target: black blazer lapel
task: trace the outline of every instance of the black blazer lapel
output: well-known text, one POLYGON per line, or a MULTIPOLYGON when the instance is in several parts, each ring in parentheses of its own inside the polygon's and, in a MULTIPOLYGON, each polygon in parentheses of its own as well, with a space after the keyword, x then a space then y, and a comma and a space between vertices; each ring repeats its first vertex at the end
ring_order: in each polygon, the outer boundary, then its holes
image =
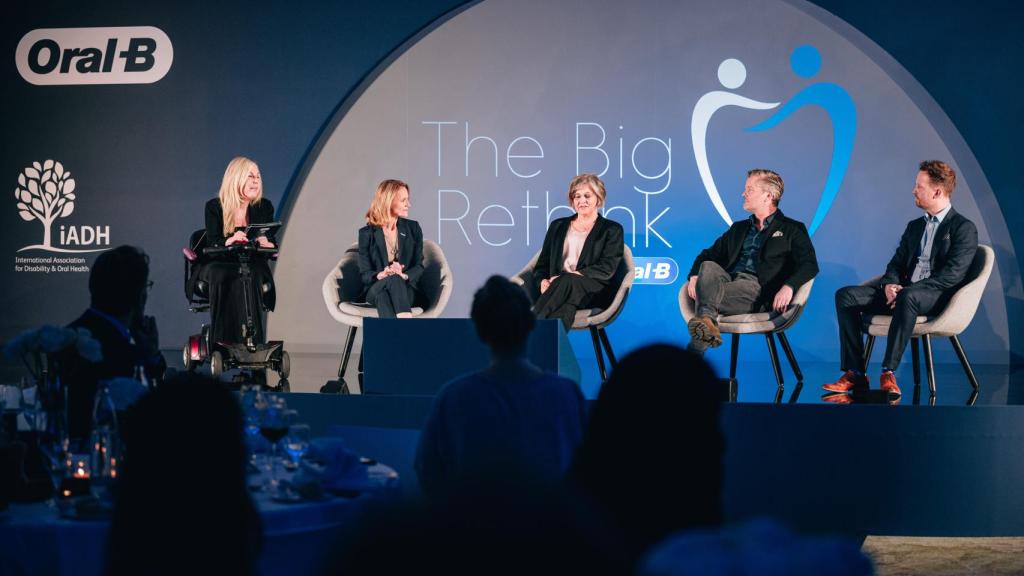
POLYGON ((951 206, 949 211, 938 226, 933 240, 931 253, 929 256, 933 269, 937 267, 937 259, 944 258, 950 247, 950 229, 957 214, 951 206))
POLYGON ((386 242, 384 236, 382 227, 378 226, 372 226, 375 247, 379 261, 378 265, 375 267, 382 269, 388 265, 389 261, 387 253, 386 242))
POLYGON ((586 238, 579 257, 577 268, 581 265, 585 266, 593 263, 595 250, 594 246, 598 239, 603 238, 603 235, 606 222, 604 218, 599 215, 592 229, 586 238))
POLYGON ((728 253, 727 260, 723 266, 726 270, 730 270, 740 258, 745 240, 751 226, 753 226, 748 216, 742 223, 742 225, 734 227, 735 233, 731 235, 727 244, 728 253))
POLYGON ((908 282, 913 273, 920 248, 921 238, 922 240, 926 222, 924 217, 913 220, 912 225, 908 238, 908 245, 906 248, 906 260, 904 263, 904 274, 908 282))
POLYGON ((408 266, 412 257, 411 251, 413 241, 409 225, 406 220, 400 218, 397 223, 396 227, 399 250, 397 258, 404 266, 408 266))
POLYGON ((783 222, 784 216, 781 210, 776 210, 771 221, 763 232, 764 236, 762 241, 761 248, 758 255, 758 260, 763 260, 765 252, 765 244, 781 226, 783 222))
POLYGON ((549 277, 558 275, 562 272, 562 268, 564 261, 563 253, 565 240, 571 223, 571 219, 560 222, 562 228, 558 230, 553 243, 551 252, 549 255, 550 260, 549 271, 549 277))

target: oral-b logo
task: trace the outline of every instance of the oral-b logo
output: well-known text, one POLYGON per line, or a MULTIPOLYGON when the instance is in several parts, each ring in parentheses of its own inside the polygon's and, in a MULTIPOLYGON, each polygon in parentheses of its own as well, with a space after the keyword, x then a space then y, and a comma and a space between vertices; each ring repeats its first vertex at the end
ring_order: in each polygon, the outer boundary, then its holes
POLYGON ((164 32, 154 26, 126 27, 39 29, 28 32, 20 41, 16 50, 16 65, 21 76, 30 83, 37 85, 121 84, 143 84, 156 82, 165 76, 172 64, 173 48, 170 40, 164 32))
POLYGON ((634 257, 634 284, 641 284, 666 285, 673 284, 679 275, 679 266, 672 258, 666 257, 634 257))

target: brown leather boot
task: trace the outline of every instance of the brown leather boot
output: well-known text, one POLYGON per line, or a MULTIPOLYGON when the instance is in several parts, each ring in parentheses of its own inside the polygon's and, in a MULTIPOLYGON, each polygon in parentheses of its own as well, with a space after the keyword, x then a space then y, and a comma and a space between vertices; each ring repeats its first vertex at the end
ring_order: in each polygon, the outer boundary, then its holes
POLYGON ((696 316, 688 323, 688 327, 691 337, 697 338, 705 342, 711 347, 718 347, 723 343, 719 329, 715 320, 708 316, 696 316))

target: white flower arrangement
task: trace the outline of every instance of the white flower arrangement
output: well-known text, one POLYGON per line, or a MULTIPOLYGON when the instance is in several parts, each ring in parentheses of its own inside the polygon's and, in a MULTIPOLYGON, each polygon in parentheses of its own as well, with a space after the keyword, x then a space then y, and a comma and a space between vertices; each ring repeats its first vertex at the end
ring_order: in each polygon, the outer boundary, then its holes
POLYGON ((139 381, 131 378, 119 377, 105 381, 109 391, 111 400, 116 411, 123 411, 131 406, 142 396, 147 392, 147 388, 139 381))
POLYGON ((49 325, 45 325, 38 328, 25 331, 6 344, 3 349, 5 355, 10 359, 21 359, 34 378, 39 379, 44 368, 43 354, 54 354, 66 351, 74 347, 78 356, 92 363, 96 363, 102 360, 102 351, 99 343, 86 328, 74 329, 49 325))

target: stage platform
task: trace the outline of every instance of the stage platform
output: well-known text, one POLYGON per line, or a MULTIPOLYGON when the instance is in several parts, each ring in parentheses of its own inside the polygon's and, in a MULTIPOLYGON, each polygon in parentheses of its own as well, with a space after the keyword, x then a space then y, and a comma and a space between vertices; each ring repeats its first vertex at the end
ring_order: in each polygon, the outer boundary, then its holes
MULTIPOLYGON (((877 394, 850 405, 833 405, 823 400, 820 384, 839 375, 831 363, 804 362, 805 383, 799 385, 785 367, 788 380, 780 395, 769 362, 740 363, 736 385, 736 401, 724 405, 721 425, 727 440, 724 501, 729 520, 768 515, 781 518, 801 530, 862 535, 939 536, 1024 536, 1024 368, 990 365, 974 365, 981 386, 976 398, 959 364, 936 364, 937 394, 932 404, 924 377, 916 395, 909 364, 897 374, 905 394, 895 406, 877 394)), ((340 429, 351 448, 392 465, 402 474, 407 492, 415 492, 414 447, 418 432, 431 407, 431 396, 342 395, 313 393, 337 370, 338 354, 293 354, 293 373, 288 404, 299 411, 317 435, 340 429)), ((585 390, 592 399, 597 390, 596 372, 581 360, 585 390)), ((658 474, 658 462, 634 463, 638 474, 658 474)), ((679 439, 679 450, 664 454, 666 458, 685 458, 688 439, 679 439)), ((4 382, 21 378, 16 366, 3 365, 4 382)), ((166 353, 173 367, 177 356, 166 353)))
MULTIPOLYGON (((922 370, 920 387, 915 390, 911 365, 906 361, 897 373, 898 382, 904 393, 897 406, 918 405, 963 406, 969 403, 980 406, 1024 405, 1024 366, 1014 369, 1006 365, 975 364, 973 367, 981 385, 976 397, 972 398, 973 391, 959 363, 935 363, 937 394, 933 399, 929 395, 926 377, 922 370)), ((835 380, 841 375, 835 362, 804 362, 800 365, 805 378, 801 386, 783 360, 784 388, 780 391, 775 381, 771 364, 767 361, 739 362, 735 385, 735 401, 743 403, 771 403, 826 404, 821 384, 835 380)), ((289 381, 292 392, 317 392, 326 381, 335 378, 341 353, 307 353, 291 351, 292 373, 289 381)), ((592 358, 579 360, 581 376, 581 386, 587 399, 595 399, 600 389, 600 380, 597 368, 592 358)), ((358 354, 353 353, 346 379, 353 393, 360 391, 357 375, 358 354)), ((884 402, 878 395, 854 397, 854 403, 884 402)), ((876 389, 879 367, 873 364, 869 375, 876 389)), ((276 375, 271 374, 270 381, 275 381, 276 375)), ((174 359, 180 367, 180 360, 174 359)))
MULTIPOLYGON (((975 396, 959 364, 936 364, 937 395, 931 400, 924 375, 916 394, 910 365, 897 374, 905 395, 894 405, 878 393, 856 398, 852 405, 834 405, 824 400, 820 384, 838 376, 834 364, 804 363, 805 384, 788 383, 780 395, 769 362, 740 364, 736 386, 736 400, 723 408, 722 427, 727 439, 725 505, 728 517, 733 520, 767 515, 782 518, 800 530, 861 535, 942 536, 1024 536, 1024 424, 1024 370, 986 364, 974 366, 981 388, 975 396)), ((415 482, 411 436, 430 410, 430 397, 354 395, 348 396, 292 393, 288 399, 318 431, 326 432, 333 424, 350 427, 354 448, 389 462, 405 474, 406 483, 415 482)), ((658 463, 637 463, 638 474, 658 474, 658 463)), ((679 441, 680 452, 664 456, 685 458, 686 438, 679 441)), ((296 379, 293 390, 306 385, 296 379)))

